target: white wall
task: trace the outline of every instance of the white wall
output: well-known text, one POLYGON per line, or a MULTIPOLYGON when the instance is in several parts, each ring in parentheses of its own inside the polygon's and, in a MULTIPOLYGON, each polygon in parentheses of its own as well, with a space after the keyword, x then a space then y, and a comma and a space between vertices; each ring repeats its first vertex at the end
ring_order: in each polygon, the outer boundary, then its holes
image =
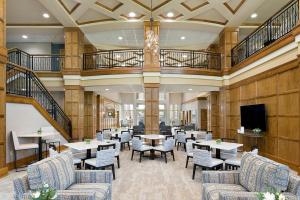
MULTIPOLYGON (((6 158, 7 158, 6 162, 8 163, 13 161, 13 147, 11 135, 12 130, 18 133, 25 133, 36 132, 40 128, 44 126, 51 126, 49 122, 31 105, 27 104, 6 103, 6 138, 7 142, 6 151, 6 158)), ((18 158, 26 157, 34 154, 34 151, 30 151, 24 152, 18 152, 18 158)), ((31 139, 20 139, 20 143, 38 142, 31 139)), ((61 136, 59 136, 61 140, 61 145, 68 142, 61 136)))
POLYGON ((49 91, 51 95, 52 95, 55 100, 63 110, 64 108, 64 91, 49 91))
POLYGON ((7 43, 7 47, 8 49, 13 48, 18 48, 30 54, 51 54, 51 43, 36 43, 29 42, 25 43, 7 43))

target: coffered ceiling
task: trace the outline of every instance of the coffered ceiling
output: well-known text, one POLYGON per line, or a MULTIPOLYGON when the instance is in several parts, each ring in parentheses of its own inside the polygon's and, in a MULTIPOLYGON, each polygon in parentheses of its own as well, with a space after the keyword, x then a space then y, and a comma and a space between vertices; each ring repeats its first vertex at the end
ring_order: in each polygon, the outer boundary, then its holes
MULTIPOLYGON (((13 35, 17 35, 22 33, 22 28, 28 28, 28 26, 51 29, 51 28, 78 27, 83 31, 89 41, 99 48, 143 47, 143 21, 149 20, 151 9, 150 0, 21 0, 9 0, 7 3, 7 17, 8 29, 12 28, 13 35), (45 19, 40 16, 44 11, 51 15, 50 19, 45 19), (130 12, 134 12, 136 16, 132 17, 128 16, 130 12), (116 39, 120 36, 124 38, 120 41, 116 39)), ((160 43, 162 47, 194 48, 198 49, 205 48, 216 40, 221 30, 225 27, 238 27, 242 28, 245 24, 249 28, 241 33, 248 33, 286 4, 290 0, 153 0, 153 6, 152 10, 154 18, 161 22, 161 32, 160 43), (258 18, 254 19, 248 18, 253 12, 258 12, 258 18), (172 18, 166 14, 170 12, 174 13, 172 18), (186 40, 182 41, 178 38, 185 36, 186 40)))

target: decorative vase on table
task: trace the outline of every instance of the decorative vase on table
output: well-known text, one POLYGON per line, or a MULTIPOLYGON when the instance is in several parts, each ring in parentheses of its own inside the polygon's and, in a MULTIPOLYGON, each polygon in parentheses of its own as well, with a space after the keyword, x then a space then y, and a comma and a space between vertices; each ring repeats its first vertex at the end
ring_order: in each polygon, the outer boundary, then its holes
POLYGON ((30 192, 30 196, 32 200, 53 200, 57 199, 57 194, 56 190, 50 187, 49 186, 49 185, 45 183, 40 189, 33 191, 30 192))
POLYGON ((263 131, 259 128, 256 128, 252 130, 254 134, 259 134, 263 131))

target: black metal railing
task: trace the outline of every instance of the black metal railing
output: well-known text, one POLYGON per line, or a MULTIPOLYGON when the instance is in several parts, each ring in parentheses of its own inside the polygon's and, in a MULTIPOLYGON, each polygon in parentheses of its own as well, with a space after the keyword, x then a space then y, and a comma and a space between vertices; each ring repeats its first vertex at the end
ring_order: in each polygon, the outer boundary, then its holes
POLYGON ((83 56, 83 70, 100 69, 113 68, 120 67, 118 68, 131 67, 140 67, 142 68, 144 61, 144 54, 143 49, 128 49, 124 50, 103 50, 91 53, 84 53, 83 56))
POLYGON ((267 46, 271 44, 291 31, 296 25, 298 21, 299 17, 299 13, 298 0, 293 0, 274 15, 248 36, 242 41, 233 48, 231 53, 232 65, 233 66, 241 62, 255 53, 267 46))
POLYGON ((173 67, 180 68, 184 67, 195 68, 219 70, 221 69, 221 54, 217 53, 209 52, 198 50, 186 50, 166 49, 161 49, 160 52, 160 65, 162 68, 165 67, 173 67))
POLYGON ((17 65, 26 67, 34 71, 55 71, 53 72, 60 71, 64 66, 64 56, 62 55, 32 55, 19 49, 15 48, 8 51, 8 58, 9 62, 17 64, 17 65))
POLYGON ((18 95, 26 97, 30 97, 36 100, 49 114, 52 118, 54 120, 65 130, 67 134, 71 137, 72 130, 72 126, 71 121, 59 105, 45 87, 33 71, 26 68, 20 67, 12 63, 7 63, 6 68, 6 90, 7 94, 18 95))

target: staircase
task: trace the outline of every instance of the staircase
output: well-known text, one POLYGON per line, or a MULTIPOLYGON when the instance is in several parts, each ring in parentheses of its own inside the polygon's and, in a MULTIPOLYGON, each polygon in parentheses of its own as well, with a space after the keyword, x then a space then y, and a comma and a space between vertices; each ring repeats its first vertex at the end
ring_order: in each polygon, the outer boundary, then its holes
POLYGON ((27 66, 23 67, 9 61, 6 66, 6 91, 7 95, 12 95, 18 97, 24 97, 32 100, 37 103, 40 108, 47 114, 46 118, 51 118, 52 125, 69 141, 72 137, 72 128, 71 121, 63 110, 55 100, 34 72, 29 68, 27 66))

